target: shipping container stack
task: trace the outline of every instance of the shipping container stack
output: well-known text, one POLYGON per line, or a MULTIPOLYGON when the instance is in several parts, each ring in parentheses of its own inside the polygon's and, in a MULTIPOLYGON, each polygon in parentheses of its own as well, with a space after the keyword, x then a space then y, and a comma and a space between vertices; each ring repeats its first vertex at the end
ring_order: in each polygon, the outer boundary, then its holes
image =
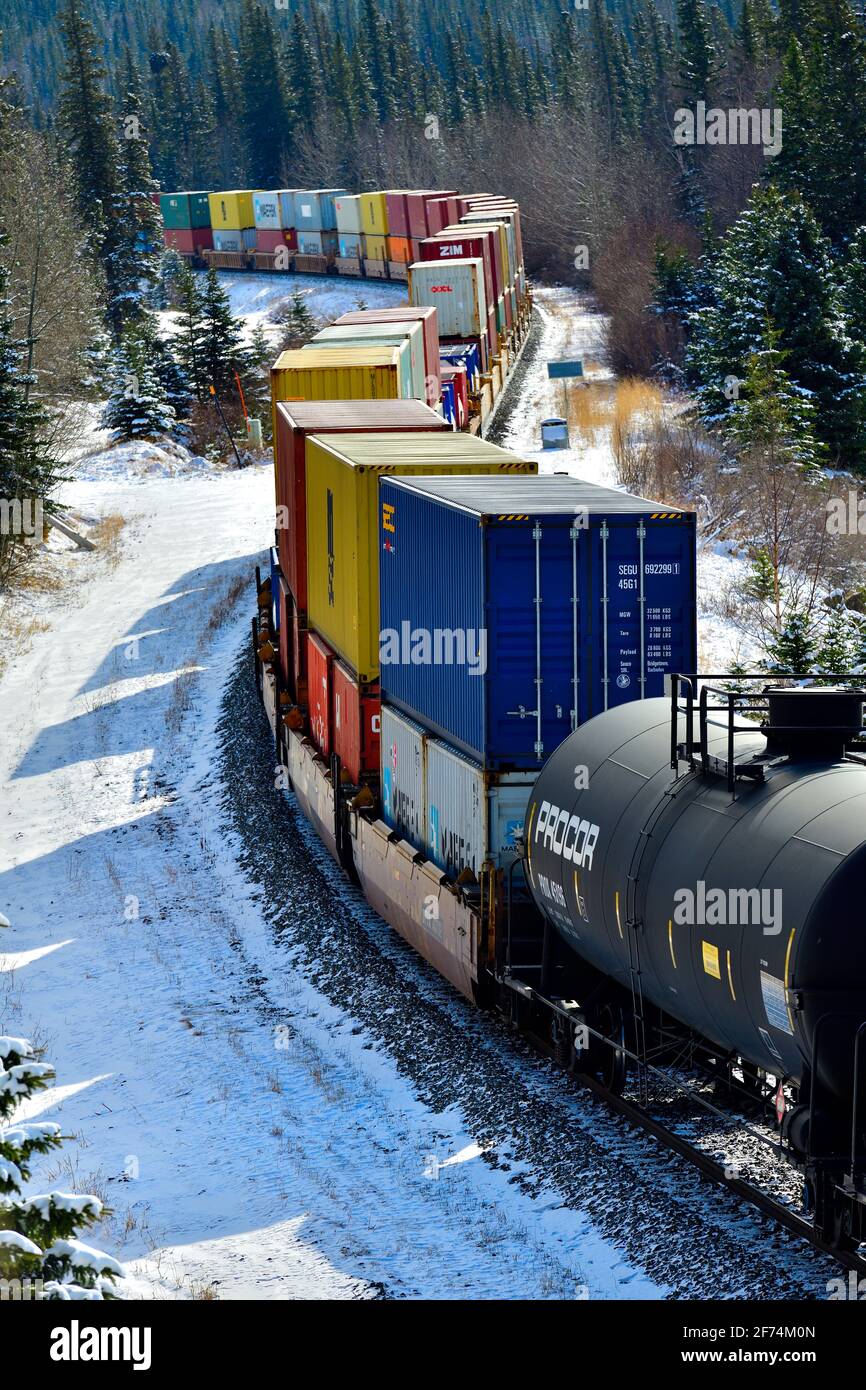
POLYGON ((297 190, 274 190, 255 193, 253 197, 253 212, 256 235, 255 268, 261 270, 288 271, 292 269, 294 255, 298 248, 297 233, 294 223, 294 195, 297 190))
POLYGON ((339 253, 339 249, 335 201, 346 196, 347 190, 331 188, 295 191, 293 199, 294 209, 294 224, 297 235, 297 247, 296 270, 323 274, 333 267, 339 253))
POLYGON ((163 221, 163 237, 165 247, 176 250, 188 260, 202 255, 204 251, 211 250, 213 246, 208 193, 203 191, 156 194, 163 221))
POLYGON ((233 268, 245 268, 256 248, 256 233, 253 204, 254 192, 250 190, 233 190, 211 193, 208 198, 213 239, 213 252, 206 258, 218 267, 233 268))
POLYGON ((665 674, 694 667, 695 516, 563 476, 513 477, 384 477, 380 489, 379 551, 380 567, 382 804, 384 820, 453 878, 480 880, 485 863, 504 871, 515 858, 529 792, 543 762, 572 730, 596 713, 632 699, 662 695, 665 674), (383 639, 395 633, 391 651, 383 639))

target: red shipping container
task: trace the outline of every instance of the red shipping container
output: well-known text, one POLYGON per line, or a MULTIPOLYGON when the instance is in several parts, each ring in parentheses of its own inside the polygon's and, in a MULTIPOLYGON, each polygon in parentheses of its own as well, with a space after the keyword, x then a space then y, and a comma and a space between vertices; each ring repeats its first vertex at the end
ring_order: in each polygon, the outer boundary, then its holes
POLYGON ((496 302, 501 291, 497 287, 497 281, 495 251, 495 232, 484 232, 465 236, 458 236, 451 233, 439 233, 425 239, 421 244, 421 259, 426 261, 454 258, 479 258, 483 261, 486 299, 488 303, 496 302))
POLYGON ((194 238, 195 234, 194 229, 174 229, 164 228, 164 245, 168 248, 173 249, 182 254, 195 255, 196 247, 194 238))
POLYGON ((322 755, 328 759, 332 750, 333 724, 333 675, 335 658, 333 650, 316 632, 308 631, 307 637, 308 709, 310 733, 313 742, 322 755))
POLYGON ((439 349, 438 317, 435 307, 416 307, 407 305, 405 307, 355 311, 342 315, 336 322, 340 325, 378 322, 382 323, 421 319, 424 323, 425 367, 428 390, 428 405, 437 406, 441 396, 441 381, 439 349))
POLYGON ((456 196, 457 190, 451 190, 421 190, 407 194, 406 200, 408 225, 410 238, 421 240, 427 236, 430 231, 427 214, 427 202, 443 198, 456 196))
POLYGON ((490 308, 488 315, 487 335, 491 356, 497 355, 499 350, 499 337, 497 325, 496 307, 494 303, 490 308))
POLYGON ((468 377, 464 366, 447 363, 442 363, 442 375, 443 383, 450 381, 454 384, 458 429, 464 429, 468 423, 469 409, 468 377))
POLYGON ((453 201, 446 197, 427 200, 427 222, 430 236, 440 231, 451 222, 451 214, 450 209, 453 201))
POLYGON ((297 238, 297 231, 293 229, 256 229, 256 249, 267 254, 275 254, 281 247, 285 247, 289 252, 296 251, 298 243, 297 238))
MULTIPOLYGON (((431 430, 445 429, 446 423, 438 413, 416 400, 313 401, 277 402, 274 413, 275 486, 280 565, 300 614, 305 618, 307 607, 307 589, 305 440, 310 434, 431 430)), ((398 317, 413 319, 426 312, 435 316, 435 310, 407 310, 396 313, 398 317)), ((370 321, 362 313, 360 322, 370 321)), ((438 363, 438 338, 436 334, 437 367, 438 363)))
POLYGON ((406 191, 400 190, 393 190, 385 193, 388 232, 390 236, 405 238, 409 236, 406 200, 406 191))
POLYGON ((472 194, 458 195, 457 199, 459 216, 461 216, 466 212, 471 210, 471 205, 475 200, 490 198, 494 196, 489 194, 477 194, 472 194))
POLYGON ((213 232, 211 228, 193 228, 192 233, 194 239, 196 252, 200 255, 203 250, 213 250, 213 232))
POLYGON ((348 667, 336 660, 333 670, 334 749, 354 784, 359 784, 366 776, 375 776, 379 769, 381 707, 379 682, 361 687, 348 667))

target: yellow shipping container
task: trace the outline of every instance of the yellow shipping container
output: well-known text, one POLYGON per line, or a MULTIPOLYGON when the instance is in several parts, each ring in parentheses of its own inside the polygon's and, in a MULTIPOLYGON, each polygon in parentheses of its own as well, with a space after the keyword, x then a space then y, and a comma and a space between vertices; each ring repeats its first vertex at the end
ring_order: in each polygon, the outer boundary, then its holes
POLYGON ((309 621, 365 682, 379 675, 379 570, 378 479, 384 474, 440 475, 444 474, 537 473, 539 466, 475 436, 447 432, 415 433, 392 432, 310 436, 306 440, 307 588, 309 621))
POLYGON ((388 251, 388 238, 384 236, 376 236, 365 233, 363 242, 365 258, 384 262, 390 259, 388 251))
POLYGON ((324 347, 283 351, 271 370, 271 389, 272 403, 288 400, 348 400, 401 398, 400 348, 371 345, 346 348, 324 347))
POLYGON ((224 229, 235 230, 254 226, 253 196, 255 190, 235 190, 211 193, 208 196, 212 229, 220 230, 224 229))
POLYGON ((360 195, 361 221, 361 231, 368 236, 386 236, 388 232, 387 207, 385 192, 366 192, 360 195))

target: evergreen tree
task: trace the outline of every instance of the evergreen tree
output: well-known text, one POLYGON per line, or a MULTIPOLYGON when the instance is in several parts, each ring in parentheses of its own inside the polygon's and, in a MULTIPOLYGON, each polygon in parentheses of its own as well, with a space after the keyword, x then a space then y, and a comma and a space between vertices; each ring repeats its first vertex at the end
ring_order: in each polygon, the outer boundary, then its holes
POLYGON ((172 248, 165 248, 160 259, 157 280, 151 299, 154 308, 164 310, 177 308, 180 303, 182 288, 187 267, 182 255, 172 248))
POLYGON ((168 402, 166 393, 149 358, 144 336, 130 334, 116 349, 114 357, 114 379, 111 394, 104 410, 102 420, 103 428, 111 430, 113 444, 142 439, 151 439, 170 432, 175 425, 175 414, 168 402))
POLYGON ((866 345, 866 225, 856 229, 846 249, 841 268, 841 292, 843 309, 851 336, 861 344, 866 345))
POLYGON ((789 615, 778 635, 768 643, 767 670, 775 674, 805 675, 812 670, 816 657, 816 640, 812 622, 806 613, 795 609, 789 615))
POLYGON ((842 674, 853 670, 858 649, 858 629, 852 614, 842 605, 833 609, 826 627, 820 638, 815 659, 816 668, 829 674, 842 674))
POLYGON ((244 138, 247 151, 248 178, 252 187, 271 188, 278 184, 280 172, 288 157, 293 115, 288 91, 284 82, 272 12, 256 0, 242 0, 238 51, 244 138))
POLYGON ((692 338, 686 353, 686 368, 696 389, 702 418, 710 425, 725 420, 736 408, 736 392, 730 384, 745 377, 751 357, 765 349, 767 324, 771 324, 786 373, 799 397, 814 404, 816 437, 829 448, 831 460, 862 468, 866 462, 866 380, 861 351, 847 334, 830 249, 800 197, 782 195, 773 185, 755 190, 748 206, 730 229, 706 274, 712 302, 691 316, 692 338))
POLYGON ((290 350, 302 347, 311 340, 318 328, 317 322, 312 314, 304 297, 300 292, 295 292, 281 320, 283 328, 281 350, 290 350))
POLYGON ((54 1081, 53 1067, 38 1060, 31 1044, 23 1039, 0 1035, 0 1280, 18 1280, 23 1297, 36 1280, 42 1283, 41 1297, 50 1300, 100 1300, 120 1297, 123 1268, 114 1258, 78 1240, 79 1233, 95 1223, 104 1213, 98 1197, 54 1191, 25 1196, 22 1187, 30 1179, 33 1156, 52 1152, 61 1145, 60 1125, 46 1121, 9 1122, 18 1106, 31 1100, 54 1081))
POLYGON ((179 307, 175 345, 177 357, 195 400, 202 402, 208 398, 208 380, 204 339, 204 317, 201 293, 196 276, 185 266, 180 281, 178 297, 179 307))
POLYGON ((709 20, 703 0, 677 0, 677 20, 679 40, 679 65, 678 82, 680 93, 687 104, 693 104, 700 100, 706 100, 710 94, 710 87, 719 67, 713 45, 709 20))
POLYGON ((201 317, 201 335, 200 340, 205 378, 208 388, 213 386, 219 396, 236 390, 235 373, 243 374, 247 364, 247 354, 242 341, 242 327, 232 314, 227 296, 221 288, 215 268, 209 267, 200 301, 201 317))

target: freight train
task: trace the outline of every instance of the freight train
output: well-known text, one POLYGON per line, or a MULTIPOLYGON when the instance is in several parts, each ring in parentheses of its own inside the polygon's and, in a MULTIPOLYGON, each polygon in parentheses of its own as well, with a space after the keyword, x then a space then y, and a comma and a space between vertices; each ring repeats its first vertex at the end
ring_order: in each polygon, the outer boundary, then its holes
MULTIPOLYGON (((433 374, 419 398, 444 411, 453 428, 478 432, 491 415, 529 326, 530 299, 525 274, 519 206, 512 200, 485 193, 461 194, 454 190, 383 190, 352 194, 343 189, 184 191, 153 195, 163 217, 163 242, 193 265, 220 269, 362 276, 406 282, 410 305, 436 307, 439 338, 454 351, 440 362, 438 348, 433 356, 433 374)), ((370 333, 370 325, 347 318, 316 336, 324 345, 340 339, 348 349, 363 346, 370 333)), ((402 379, 394 395, 418 396, 417 386, 402 379)), ((397 370, 404 379, 407 369, 402 359, 397 370)))
POLYGON ((253 640, 258 685, 279 752, 302 812, 375 910, 468 1000, 496 1011, 613 1101, 629 1080, 642 1096, 662 1068, 685 1067, 735 1100, 776 1116, 783 1153, 801 1169, 815 1232, 841 1252, 865 1240, 866 949, 850 925, 866 860, 866 755, 862 740, 863 689, 769 689, 746 695, 696 672, 696 529, 694 513, 561 475, 538 476, 536 464, 450 426, 442 413, 437 371, 466 345, 440 342, 434 305, 350 314, 308 350, 281 355, 273 369, 276 529, 268 577, 260 576, 253 640))

